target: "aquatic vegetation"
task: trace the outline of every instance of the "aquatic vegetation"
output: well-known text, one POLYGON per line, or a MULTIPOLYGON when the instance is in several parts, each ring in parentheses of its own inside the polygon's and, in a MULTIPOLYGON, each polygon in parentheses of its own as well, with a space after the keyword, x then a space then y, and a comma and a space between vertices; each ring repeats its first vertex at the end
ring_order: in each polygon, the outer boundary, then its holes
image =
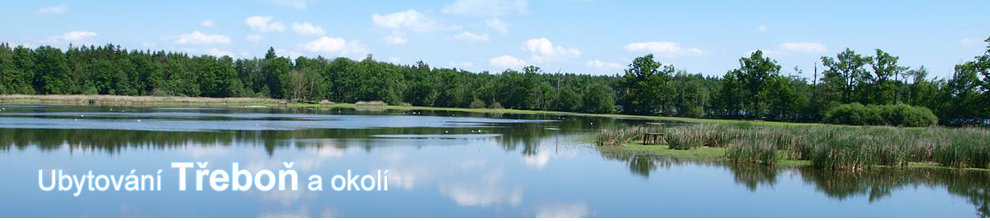
MULTIPOLYGON (((913 128, 860 126, 770 126, 731 124, 695 124, 667 128, 662 131, 668 147, 674 150, 689 150, 705 147, 725 148, 725 159, 740 164, 777 165, 782 160, 794 160, 808 162, 814 168, 837 170, 863 170, 874 166, 905 167, 912 163, 932 163, 947 167, 966 168, 990 168, 990 130, 981 128, 947 128, 941 127, 913 128)), ((599 139, 603 137, 616 136, 603 134, 599 139)), ((626 129, 625 134, 633 131, 626 129)), ((619 142, 611 145, 623 144, 619 142)))
POLYGON ((965 129, 959 129, 951 131, 934 131, 934 133, 949 138, 946 142, 938 142, 933 151, 933 160, 943 165, 957 167, 990 168, 990 131, 982 129, 970 128, 965 129))
POLYGON ((666 130, 664 133, 664 138, 668 145, 670 149, 681 150, 689 150, 695 148, 701 147, 703 143, 705 138, 701 132, 697 130, 693 127, 677 127, 666 130))
POLYGON ((596 142, 598 145, 609 146, 623 145, 642 136, 642 135, 646 130, 641 127, 630 127, 628 128, 610 128, 602 129, 600 133, 597 137, 596 142))
POLYGON ((726 157, 735 163, 747 163, 767 165, 775 165, 777 157, 776 154, 778 148, 773 139, 767 136, 764 136, 764 133, 757 133, 753 134, 749 134, 745 136, 739 137, 733 141, 726 151, 726 157))

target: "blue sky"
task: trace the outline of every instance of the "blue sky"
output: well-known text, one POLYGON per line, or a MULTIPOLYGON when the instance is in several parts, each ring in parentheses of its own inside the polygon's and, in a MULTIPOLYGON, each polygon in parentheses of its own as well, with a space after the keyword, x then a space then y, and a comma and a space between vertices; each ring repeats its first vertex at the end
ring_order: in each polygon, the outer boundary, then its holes
POLYGON ((436 67, 456 67, 473 71, 497 71, 532 64, 551 72, 557 71, 596 74, 620 73, 634 57, 653 52, 661 62, 690 72, 721 76, 728 70, 738 66, 738 58, 758 49, 766 51, 790 73, 795 65, 805 70, 803 76, 811 77, 814 63, 823 55, 833 55, 847 47, 864 54, 873 54, 876 47, 901 57, 901 64, 913 67, 924 65, 936 76, 950 76, 953 66, 985 51, 983 40, 990 36, 990 1, 691 1, 523 0, 355 1, 327 0, 142 1, 37 1, 7 1, 0 10, 0 41, 31 46, 50 45, 64 48, 71 44, 118 44, 131 49, 173 50, 199 54, 228 55, 239 58, 262 56, 271 45, 282 55, 362 58, 370 52, 378 60, 407 64, 422 60, 436 67))

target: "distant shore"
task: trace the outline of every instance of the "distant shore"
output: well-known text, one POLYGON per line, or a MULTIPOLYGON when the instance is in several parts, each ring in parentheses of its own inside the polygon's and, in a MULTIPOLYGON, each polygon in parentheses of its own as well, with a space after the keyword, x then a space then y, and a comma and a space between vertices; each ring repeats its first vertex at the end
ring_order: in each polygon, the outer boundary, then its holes
POLYGON ((150 96, 130 96, 108 95, 0 95, 0 104, 13 104, 36 105, 40 104, 53 105, 82 105, 123 106, 251 106, 255 105, 262 106, 283 106, 288 103, 282 100, 259 98, 217 98, 195 97, 150 96))
POLYGON ((607 113, 603 114, 555 111, 504 109, 475 108, 437 107, 408 106, 394 105, 366 105, 350 103, 307 103, 289 102, 285 100, 262 98, 218 98, 196 97, 155 96, 89 95, 0 95, 0 104, 29 105, 62 105, 83 106, 87 105, 106 106, 139 106, 162 107, 259 107, 288 108, 311 107, 318 108, 322 107, 329 108, 373 108, 403 110, 417 110, 450 111, 478 113, 527 114, 551 114, 596 117, 602 117, 623 118, 700 123, 736 123, 745 122, 766 125, 779 125, 783 126, 804 125, 821 125, 817 123, 801 123, 766 121, 691 118, 679 117, 649 116, 607 113))

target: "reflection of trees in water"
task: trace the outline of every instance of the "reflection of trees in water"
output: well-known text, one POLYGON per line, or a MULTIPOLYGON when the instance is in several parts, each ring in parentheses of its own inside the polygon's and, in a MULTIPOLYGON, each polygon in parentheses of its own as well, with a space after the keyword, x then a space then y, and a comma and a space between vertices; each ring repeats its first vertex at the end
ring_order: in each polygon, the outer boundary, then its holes
POLYGON ((845 171, 825 170, 803 167, 798 169, 802 177, 805 182, 814 186, 821 192, 829 197, 842 200, 850 197, 861 196, 868 196, 869 203, 891 196, 891 192, 909 184, 916 185, 930 185, 929 180, 919 178, 924 178, 922 170, 911 170, 875 169, 864 171, 845 171))
POLYGON ((68 129, 0 129, 0 149, 18 148, 22 150, 33 146, 43 150, 55 150, 67 145, 74 149, 102 150, 111 153, 115 153, 125 148, 147 148, 160 149, 182 147, 189 145, 229 145, 235 136, 234 132, 213 132, 207 133, 201 132, 197 133, 181 132, 161 132, 106 130, 68 129))
POLYGON ((793 170, 799 173, 804 182, 815 187, 817 191, 833 199, 844 200, 853 197, 866 196, 869 202, 874 202, 890 196, 894 191, 907 187, 927 186, 932 188, 945 187, 948 193, 962 197, 974 206, 979 217, 990 217, 990 172, 984 171, 968 171, 949 169, 898 169, 878 168, 862 171, 839 171, 814 169, 809 167, 787 168, 780 168, 712 162, 674 160, 667 157, 625 153, 602 152, 602 156, 606 159, 626 162, 631 173, 645 177, 649 176, 652 171, 659 168, 669 168, 676 165, 696 164, 709 165, 724 165, 732 173, 737 184, 744 186, 751 191, 756 191, 760 185, 773 186, 778 182, 778 178, 784 170, 793 170))
POLYGON ((771 187, 777 182, 777 178, 780 169, 775 167, 754 166, 734 164, 728 163, 727 166, 733 175, 736 183, 744 186, 751 191, 756 191, 759 186, 763 185, 771 187))
POLYGON ((986 218, 990 216, 990 173, 983 171, 971 171, 947 169, 885 169, 881 168, 857 172, 845 171, 847 172, 820 170, 809 168, 799 168, 800 174, 805 181, 815 185, 817 189, 830 197, 844 199, 852 196, 867 195, 871 202, 890 196, 892 191, 909 186, 917 186, 921 185, 933 187, 945 187, 949 193, 963 197, 976 207, 978 216, 986 218))
MULTIPOLYGON (((21 149, 36 147, 42 150, 55 150, 67 146, 73 149, 82 149, 107 152, 113 154, 125 148, 143 148, 164 149, 207 146, 227 147, 237 144, 247 144, 264 148, 269 155, 273 155, 277 150, 291 146, 302 147, 312 147, 313 145, 292 145, 292 140, 311 139, 348 139, 345 148, 359 147, 369 150, 376 147, 376 140, 397 138, 373 138, 372 135, 393 134, 405 135, 420 134, 502 134, 498 137, 476 138, 458 138, 462 139, 492 139, 506 151, 516 151, 521 149, 523 154, 528 156, 537 154, 541 143, 557 136, 591 131, 600 126, 616 124, 616 119, 547 115, 512 115, 512 118, 527 119, 558 120, 553 122, 537 123, 485 123, 478 127, 449 127, 445 128, 427 127, 397 128, 331 129, 316 129, 285 131, 144 131, 122 130, 60 129, 20 129, 0 128, 0 150, 15 148, 21 149)), ((471 117, 493 117, 491 113, 438 113, 415 111, 415 115, 471 117)), ((319 110, 290 109, 272 113, 309 113, 314 114, 330 112, 335 110, 319 110)), ((340 113, 351 113, 370 114, 365 111, 346 110, 340 113)), ((381 111, 380 114, 396 114, 397 110, 381 111)), ((256 112, 272 112, 260 110, 256 112)), ((408 115, 414 111, 406 111, 408 115)))
POLYGON ((668 168, 680 165, 720 165, 720 163, 714 162, 697 161, 689 160, 683 160, 662 156, 624 152, 618 152, 605 151, 600 152, 602 157, 606 159, 626 162, 629 168, 631 173, 644 177, 648 177, 655 170, 659 168, 668 168))

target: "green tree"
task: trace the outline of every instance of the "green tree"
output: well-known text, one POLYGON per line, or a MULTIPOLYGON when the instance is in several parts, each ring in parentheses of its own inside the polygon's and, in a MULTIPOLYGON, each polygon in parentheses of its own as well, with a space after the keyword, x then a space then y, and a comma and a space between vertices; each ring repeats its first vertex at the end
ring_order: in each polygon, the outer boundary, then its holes
POLYGON ((781 66, 776 63, 776 61, 764 56, 762 50, 757 50, 748 57, 744 57, 739 59, 740 68, 730 71, 735 76, 743 90, 742 91, 743 106, 747 115, 758 118, 763 116, 766 112, 765 96, 760 96, 766 85, 769 78, 778 76, 781 66))
POLYGON ((602 82, 598 82, 592 83, 585 90, 583 104, 584 112, 597 113, 609 113, 614 112, 615 106, 614 90, 606 84, 602 82))
POLYGON ((270 47, 266 54, 261 66, 261 70, 265 80, 269 96, 278 99, 291 99, 291 94, 287 93, 286 89, 288 88, 288 76, 291 70, 292 65, 290 60, 286 58, 277 56, 274 49, 270 47))
POLYGON ((705 78, 700 74, 693 75, 682 71, 680 71, 673 77, 676 94, 674 100, 676 112, 679 116, 703 118, 706 113, 705 109, 708 105, 709 99, 709 90, 704 84, 705 78))
POLYGON ((827 89, 827 93, 839 95, 827 97, 838 97, 842 100, 834 101, 826 101, 829 102, 840 102, 842 103, 861 102, 865 99, 862 96, 855 99, 854 95, 866 94, 859 92, 866 91, 862 88, 867 86, 865 83, 870 77, 869 71, 866 70, 865 65, 870 63, 871 58, 858 54, 848 48, 840 53, 834 58, 823 56, 821 59, 823 65, 827 68, 823 74, 823 81, 827 89))
POLYGON ((35 94, 31 82, 33 75, 31 71, 33 66, 33 56, 30 55, 29 49, 18 46, 17 49, 12 49, 7 43, 0 44, 0 93, 7 94, 35 94))
POLYGON ((69 79, 69 74, 70 70, 65 57, 60 49, 49 46, 41 46, 34 51, 36 65, 34 67, 35 78, 34 85, 36 91, 42 94, 64 94, 68 92, 66 89, 70 86, 67 82, 69 79))
POLYGON ((647 55, 635 58, 626 70, 623 78, 624 98, 622 105, 623 112, 627 113, 649 115, 656 114, 667 115, 671 114, 673 88, 671 82, 671 76, 674 72, 674 66, 664 66, 659 62, 655 61, 652 54, 647 55))
POLYGON ((899 57, 893 56, 879 49, 876 49, 876 56, 871 63, 874 75, 872 79, 875 80, 871 88, 874 90, 874 95, 872 99, 873 103, 886 105, 887 104, 894 104, 899 102, 896 91, 896 87, 900 84, 899 76, 909 68, 907 67, 898 66, 899 57))
POLYGON ((791 117, 797 112, 796 104, 798 101, 798 95, 792 84, 792 79, 788 77, 777 75, 772 75, 766 82, 766 84, 758 97, 764 98, 767 104, 770 116, 776 119, 791 117))

